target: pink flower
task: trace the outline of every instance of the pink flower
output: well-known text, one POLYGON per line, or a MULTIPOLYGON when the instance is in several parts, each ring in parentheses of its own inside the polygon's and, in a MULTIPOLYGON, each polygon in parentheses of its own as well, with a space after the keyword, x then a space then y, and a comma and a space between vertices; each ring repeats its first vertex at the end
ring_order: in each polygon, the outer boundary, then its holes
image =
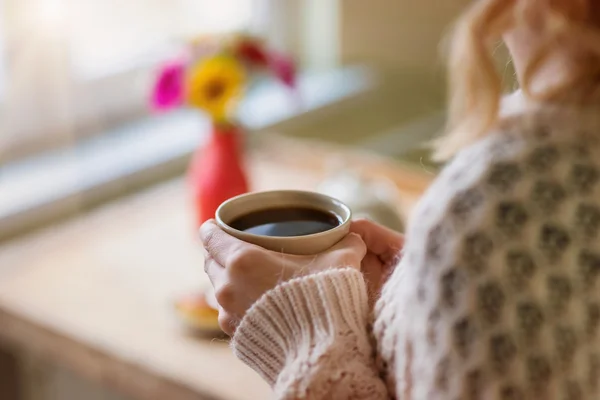
POLYGON ((293 89, 297 88, 296 87, 296 67, 294 61, 289 57, 282 54, 273 52, 269 56, 269 64, 275 75, 287 86, 293 89))
POLYGON ((172 109, 182 104, 185 96, 185 68, 186 64, 184 58, 179 60, 171 61, 162 66, 160 70, 152 93, 151 104, 154 110, 161 111, 172 109))

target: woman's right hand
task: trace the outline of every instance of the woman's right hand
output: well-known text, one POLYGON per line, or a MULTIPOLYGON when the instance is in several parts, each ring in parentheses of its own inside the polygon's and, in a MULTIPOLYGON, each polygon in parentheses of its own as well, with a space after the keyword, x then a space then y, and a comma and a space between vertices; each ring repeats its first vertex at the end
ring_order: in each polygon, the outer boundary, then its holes
POLYGON ((372 304, 376 301, 380 294, 381 289, 391 274, 401 258, 401 254, 404 244, 404 235, 389 229, 366 219, 360 219, 352 222, 351 228, 351 232, 359 235, 367 246, 367 253, 362 262, 361 269, 365 278, 369 292, 369 297, 372 304))

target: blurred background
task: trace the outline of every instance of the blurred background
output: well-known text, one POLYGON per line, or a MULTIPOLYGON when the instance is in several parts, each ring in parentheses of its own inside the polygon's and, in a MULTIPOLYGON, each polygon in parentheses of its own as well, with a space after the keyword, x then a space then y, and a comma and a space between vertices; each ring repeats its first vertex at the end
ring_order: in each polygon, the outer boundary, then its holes
POLYGON ((182 162, 201 140, 203 118, 183 110, 160 117, 150 116, 147 98, 157 64, 179 48, 183 40, 198 35, 247 30, 264 38, 273 46, 294 56, 301 68, 302 108, 292 106, 281 89, 266 84, 258 87, 244 103, 240 118, 249 131, 257 134, 269 130, 296 137, 314 138, 375 151, 392 157, 423 162, 423 153, 414 146, 427 140, 443 126, 444 77, 440 43, 454 17, 469 1, 403 0, 325 0, 126 0, 0 0, 0 219, 0 237, 7 237, 66 211, 57 206, 57 200, 79 193, 76 210, 101 201, 130 187, 182 172, 182 162), (90 191, 108 182, 113 191, 90 191), (54 211, 35 214, 43 206, 54 211), (144 172, 154 166, 154 176, 144 172), (127 174, 128 182, 119 182, 127 174))
MULTIPOLYGON (((41 227, 51 228, 68 217, 85 215, 89 210, 183 174, 193 151, 202 143, 209 121, 199 112, 181 109, 162 115, 150 114, 148 104, 149 89, 158 63, 180 50, 182 41, 199 35, 244 31, 260 36, 275 48, 292 55, 299 64, 301 107, 286 100, 286 91, 266 80, 255 86, 243 104, 239 117, 248 134, 249 141, 271 132, 296 140, 318 141, 369 152, 430 172, 434 170, 422 145, 439 133, 444 125, 445 80, 440 43, 455 17, 471 0, 28 0, 0 0, 0 251, 41 227)), ((94 389, 63 375, 44 375, 39 364, 33 364, 52 390, 27 397, 33 399, 113 399, 121 396, 94 389)), ((19 268, 11 257, 0 258, 0 283, 4 269, 19 268)), ((0 378, 11 379, 7 368, 3 369, 0 355, 0 378)))

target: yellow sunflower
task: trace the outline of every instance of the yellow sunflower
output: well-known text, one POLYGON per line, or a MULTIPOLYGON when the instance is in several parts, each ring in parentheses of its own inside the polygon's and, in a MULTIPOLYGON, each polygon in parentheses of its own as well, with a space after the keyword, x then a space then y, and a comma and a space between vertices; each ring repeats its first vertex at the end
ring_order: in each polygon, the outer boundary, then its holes
POLYGON ((233 107, 242 94, 246 80, 246 77, 242 66, 238 61, 233 58, 220 55, 209 58, 202 61, 191 71, 188 84, 188 102, 193 106, 204 110, 209 113, 214 120, 218 122, 222 122, 227 120, 233 107))

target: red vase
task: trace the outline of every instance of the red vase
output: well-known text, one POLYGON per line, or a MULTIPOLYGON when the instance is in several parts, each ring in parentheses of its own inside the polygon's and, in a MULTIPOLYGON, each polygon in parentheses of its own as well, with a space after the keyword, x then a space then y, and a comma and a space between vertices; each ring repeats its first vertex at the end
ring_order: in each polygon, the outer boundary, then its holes
POLYGON ((192 159, 188 176, 197 223, 198 227, 206 221, 215 217, 216 210, 221 203, 232 197, 248 192, 248 186, 242 157, 241 132, 237 127, 231 127, 223 128, 214 126, 207 144, 197 150, 192 159))

